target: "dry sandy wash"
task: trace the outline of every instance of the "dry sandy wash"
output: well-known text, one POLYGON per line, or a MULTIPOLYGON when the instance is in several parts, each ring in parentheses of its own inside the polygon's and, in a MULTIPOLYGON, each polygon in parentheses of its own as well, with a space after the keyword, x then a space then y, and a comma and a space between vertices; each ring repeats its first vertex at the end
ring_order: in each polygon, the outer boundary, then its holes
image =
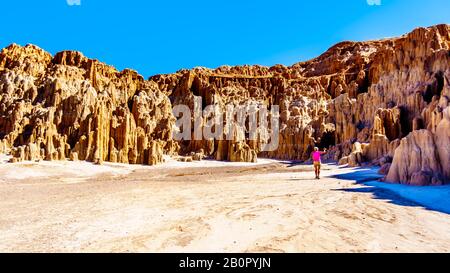
POLYGON ((331 165, 324 166, 323 180, 313 180, 312 167, 259 159, 259 164, 213 162, 209 161, 182 163, 171 161, 159 166, 136 166, 107 163, 99 167, 85 162, 0 163, 0 252, 381 252, 448 252, 450 248, 450 215, 426 209, 387 191, 355 183, 353 173, 358 169, 344 169, 331 165))

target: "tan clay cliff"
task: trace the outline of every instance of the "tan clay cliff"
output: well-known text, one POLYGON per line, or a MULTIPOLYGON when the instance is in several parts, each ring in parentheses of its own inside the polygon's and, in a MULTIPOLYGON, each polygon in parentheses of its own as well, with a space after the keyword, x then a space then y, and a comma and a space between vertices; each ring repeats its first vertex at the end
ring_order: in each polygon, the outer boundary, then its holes
POLYGON ((3 49, 0 54, 0 152, 11 153, 13 162, 25 160, 86 160, 100 163, 104 161, 138 164, 157 164, 163 160, 163 155, 188 155, 195 159, 210 157, 220 160, 256 162, 257 156, 281 159, 307 160, 314 146, 330 147, 328 158, 353 166, 369 163, 381 166, 387 181, 420 185, 441 184, 450 182, 450 25, 440 25, 428 28, 419 28, 402 37, 368 42, 343 42, 334 46, 317 58, 288 67, 280 65, 271 67, 255 66, 220 67, 216 69, 197 68, 164 75, 156 75, 146 80, 133 70, 118 71, 112 67, 73 51, 64 51, 53 56, 34 45, 20 46, 13 44, 3 49), (262 153, 253 141, 209 140, 175 141, 172 136, 175 120, 171 107, 181 104, 193 107, 195 97, 201 97, 204 105, 217 105, 222 108, 227 104, 242 105, 251 104, 280 105, 280 128, 278 150, 262 153))

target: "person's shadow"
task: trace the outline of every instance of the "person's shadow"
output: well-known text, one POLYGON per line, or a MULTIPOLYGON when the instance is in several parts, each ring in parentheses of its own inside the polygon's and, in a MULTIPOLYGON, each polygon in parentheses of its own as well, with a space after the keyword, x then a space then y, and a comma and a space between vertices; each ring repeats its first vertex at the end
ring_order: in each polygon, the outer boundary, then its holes
POLYGON ((295 181, 321 181, 317 179, 316 180, 314 176, 311 176, 311 178, 292 178, 288 180, 295 181))

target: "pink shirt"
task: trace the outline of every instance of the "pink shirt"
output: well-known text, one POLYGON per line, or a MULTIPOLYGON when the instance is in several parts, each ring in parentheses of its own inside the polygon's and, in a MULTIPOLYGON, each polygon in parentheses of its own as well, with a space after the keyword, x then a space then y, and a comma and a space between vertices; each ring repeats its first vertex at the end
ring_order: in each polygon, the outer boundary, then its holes
POLYGON ((320 162, 321 160, 321 152, 319 151, 314 151, 312 154, 313 161, 316 162, 320 162))

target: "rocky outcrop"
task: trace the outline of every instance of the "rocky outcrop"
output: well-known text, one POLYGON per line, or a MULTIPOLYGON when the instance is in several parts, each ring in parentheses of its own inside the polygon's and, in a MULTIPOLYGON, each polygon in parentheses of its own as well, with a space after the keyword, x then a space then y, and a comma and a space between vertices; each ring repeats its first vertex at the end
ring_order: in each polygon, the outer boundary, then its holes
POLYGON ((402 140, 400 145, 396 151, 393 161, 386 179, 393 182, 408 183, 415 185, 442 184, 442 182, 437 175, 443 171, 440 164, 433 135, 434 134, 427 130, 418 130, 413 132, 402 140))
POLYGON ((173 119, 170 100, 150 82, 144 81, 142 77, 130 69, 119 72, 113 68, 93 60, 89 60, 80 53, 67 51, 59 53, 53 58, 42 50, 32 45, 24 46, 12 45, 2 50, 0 56, 1 72, 0 91, 2 89, 0 111, 1 115, 0 124, 3 152, 10 150, 14 157, 13 161, 32 160, 87 160, 99 163, 106 161, 126 163, 153 164, 161 162, 164 148, 170 153, 177 149, 171 143, 172 126, 173 119))
POLYGON ((449 145, 445 133, 449 125, 443 110, 450 104, 450 25, 439 25, 428 28, 419 28, 402 37, 368 42, 341 42, 317 58, 289 66, 223 66, 216 69, 198 68, 182 70, 172 74, 151 76, 147 81, 133 70, 119 71, 96 60, 88 59, 79 52, 63 51, 53 57, 38 47, 12 45, 2 50, 0 56, 0 151, 12 153, 14 160, 87 160, 100 163, 106 161, 139 164, 157 164, 163 160, 163 153, 201 159, 207 157, 223 160, 255 162, 258 156, 285 159, 307 160, 314 146, 330 148, 326 158, 354 166, 372 164, 383 165, 389 181, 419 184, 448 183, 449 158, 447 150, 439 148, 431 153, 432 147, 449 145), (208 105, 214 105, 224 112, 226 106, 279 105, 280 122, 278 149, 263 152, 257 142, 246 139, 248 130, 244 127, 239 139, 208 139, 175 141, 173 137, 175 119, 171 109, 178 105, 187 105, 192 112, 192 128, 196 124, 203 129, 209 127, 207 118, 195 115, 195 102, 201 99, 200 112, 208 105), (415 164, 401 165, 419 159, 410 152, 412 146, 430 152, 415 164), (430 178, 424 174, 432 170, 440 173, 430 178))
POLYGON ((449 180, 450 178, 450 106, 444 110, 444 117, 437 126, 435 133, 425 129, 414 131, 401 140, 401 144, 395 152, 395 155, 386 178, 387 181, 421 186, 426 185, 440 185, 449 180))
POLYGON ((437 127, 434 134, 436 147, 437 147, 438 157, 439 158, 438 163, 440 163, 441 168, 442 172, 441 175, 447 182, 450 178, 450 107, 447 107, 443 112, 444 116, 437 127))

